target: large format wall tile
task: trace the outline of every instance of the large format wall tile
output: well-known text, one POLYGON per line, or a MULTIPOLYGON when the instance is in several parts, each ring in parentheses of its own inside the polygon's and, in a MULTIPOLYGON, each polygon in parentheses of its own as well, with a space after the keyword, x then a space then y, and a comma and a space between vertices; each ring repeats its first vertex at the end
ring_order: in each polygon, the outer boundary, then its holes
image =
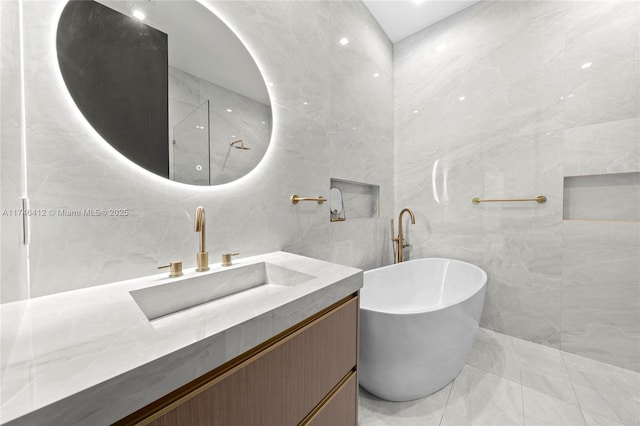
POLYGON ((640 170, 640 118, 631 118, 633 119, 622 120, 572 128, 565 130, 564 157, 564 176, 573 176, 632 172, 640 170))
POLYGON ((20 69, 20 45, 15 41, 19 35, 19 1, 2 1, 0 5, 0 46, 2 71, 0 75, 0 109, 2 116, 0 127, 0 231, 1 240, 0 261, 0 303, 23 299, 28 296, 27 248, 23 243, 23 218, 21 211, 23 207, 21 199, 24 193, 24 155, 22 151, 20 69))
POLYGON ((575 353, 609 363, 640 371, 640 222, 616 223, 577 221, 565 221, 564 226, 564 242, 562 304, 562 350, 575 353))
POLYGON ((566 90, 565 99, 566 125, 570 128, 605 122, 634 118, 640 116, 640 81, 638 77, 640 65, 640 41, 638 37, 638 27, 640 23, 640 3, 633 1, 574 1, 568 3, 566 20, 565 77, 566 90))
POLYGON ((484 326, 519 337, 559 347, 560 307, 554 303, 560 295, 560 277, 562 190, 562 80, 556 77, 562 73, 564 3, 495 2, 478 4, 397 44, 394 48, 395 84, 394 108, 396 113, 395 144, 396 210, 410 206, 416 213, 416 225, 408 226, 409 257, 439 256, 463 259, 482 266, 490 276, 482 322, 484 326), (545 195, 550 199, 546 204, 471 204, 472 198, 518 198, 545 195))
MULTIPOLYGON (((169 182, 152 175, 125 160, 99 138, 78 113, 60 79, 52 36, 64 1, 25 2, 25 20, 28 168, 30 195, 33 207, 47 209, 128 208, 128 217, 65 217, 57 215, 34 219, 31 252, 31 291, 37 296, 156 273, 156 266, 180 258, 187 268, 194 265, 198 239, 193 230, 193 215, 198 204, 205 207, 207 216, 208 248, 211 262, 219 262, 221 252, 235 251, 248 255, 282 249, 369 269, 389 262, 388 246, 381 240, 386 220, 373 220, 364 228, 354 223, 345 223, 339 234, 330 226, 328 208, 312 203, 290 204, 291 194, 328 196, 331 173, 340 171, 340 178, 374 183, 381 186, 382 214, 387 216, 393 207, 392 174, 392 61, 391 44, 362 3, 354 2, 205 2, 237 33, 252 53, 269 86, 273 111, 273 138, 263 161, 247 176, 230 184, 213 187, 193 187, 169 182), (337 42, 347 36, 351 42, 345 47, 337 42), (350 142, 338 149, 335 141, 342 139, 350 142)), ((181 101, 190 103, 189 95, 181 101)))
POLYGON ((394 45, 394 165, 396 211, 409 206, 416 212, 416 225, 408 226, 409 257, 452 257, 472 262, 485 269, 489 277, 482 326, 518 337, 611 362, 626 368, 639 369, 640 357, 632 307, 637 311, 638 259, 629 253, 637 249, 637 231, 620 234, 616 244, 606 245, 611 262, 600 262, 592 255, 577 256, 586 249, 599 250, 598 230, 585 225, 586 240, 582 246, 566 232, 579 224, 563 224, 564 176, 640 171, 640 138, 638 132, 640 92, 640 4, 636 2, 613 2, 515 1, 511 2, 480 2, 394 45), (616 258, 636 261, 635 297, 606 299, 601 307, 594 305, 596 298, 586 300, 574 289, 572 261, 588 264, 590 289, 608 285, 607 273, 617 274, 616 258), (547 203, 491 203, 471 205, 471 198, 516 198, 546 195, 547 203), (589 338, 612 346, 599 355, 589 338))

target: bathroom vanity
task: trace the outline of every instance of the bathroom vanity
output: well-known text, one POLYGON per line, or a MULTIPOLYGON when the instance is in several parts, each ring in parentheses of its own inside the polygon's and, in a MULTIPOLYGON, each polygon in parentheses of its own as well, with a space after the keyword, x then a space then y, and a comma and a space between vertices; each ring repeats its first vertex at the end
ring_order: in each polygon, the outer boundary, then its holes
POLYGON ((217 263, 205 274, 187 270, 184 277, 168 279, 164 274, 2 305, 2 424, 19 425, 60 424, 151 424, 155 425, 188 424, 313 424, 357 424, 357 350, 358 292, 362 285, 362 270, 281 252, 234 260, 234 265, 225 269, 217 263))
POLYGON ((312 424, 341 425, 356 424, 356 377, 358 297, 353 295, 324 310, 272 339, 120 421, 117 425, 149 424, 158 425, 218 424, 223 425, 285 425, 312 424))

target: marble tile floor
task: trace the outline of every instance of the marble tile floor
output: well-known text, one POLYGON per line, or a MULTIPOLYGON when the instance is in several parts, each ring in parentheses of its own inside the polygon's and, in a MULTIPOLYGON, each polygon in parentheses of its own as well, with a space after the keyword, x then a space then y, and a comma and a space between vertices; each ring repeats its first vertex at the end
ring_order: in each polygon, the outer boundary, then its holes
POLYGON ((640 425, 640 373, 628 370, 481 328, 478 332, 466 365, 456 379, 440 391, 421 399, 407 402, 390 402, 378 399, 360 387, 359 408, 359 425, 417 426, 510 425, 597 426, 640 425))

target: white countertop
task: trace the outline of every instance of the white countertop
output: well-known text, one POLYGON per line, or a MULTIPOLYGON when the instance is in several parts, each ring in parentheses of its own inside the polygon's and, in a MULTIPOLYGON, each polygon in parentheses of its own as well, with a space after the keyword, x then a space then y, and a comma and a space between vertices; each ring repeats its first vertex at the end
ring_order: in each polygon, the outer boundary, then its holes
POLYGON ((100 425, 114 422, 196 378, 360 289, 362 285, 362 270, 283 252, 277 252, 247 258, 234 259, 234 266, 226 268, 214 263, 205 274, 185 269, 185 276, 209 274, 262 262, 283 267, 316 277, 282 291, 243 292, 150 321, 132 298, 130 291, 170 282, 163 274, 0 305, 1 333, 1 354, 0 423, 14 425, 65 424, 100 425))

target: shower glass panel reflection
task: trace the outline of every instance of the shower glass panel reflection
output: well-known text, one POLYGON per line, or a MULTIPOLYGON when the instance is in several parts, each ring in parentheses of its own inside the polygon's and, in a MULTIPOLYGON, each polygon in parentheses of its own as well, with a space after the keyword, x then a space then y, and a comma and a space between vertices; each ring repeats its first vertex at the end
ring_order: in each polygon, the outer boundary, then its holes
POLYGON ((173 129, 170 175, 173 180, 184 183, 199 185, 210 185, 210 141, 209 100, 207 100, 181 121, 173 129))

